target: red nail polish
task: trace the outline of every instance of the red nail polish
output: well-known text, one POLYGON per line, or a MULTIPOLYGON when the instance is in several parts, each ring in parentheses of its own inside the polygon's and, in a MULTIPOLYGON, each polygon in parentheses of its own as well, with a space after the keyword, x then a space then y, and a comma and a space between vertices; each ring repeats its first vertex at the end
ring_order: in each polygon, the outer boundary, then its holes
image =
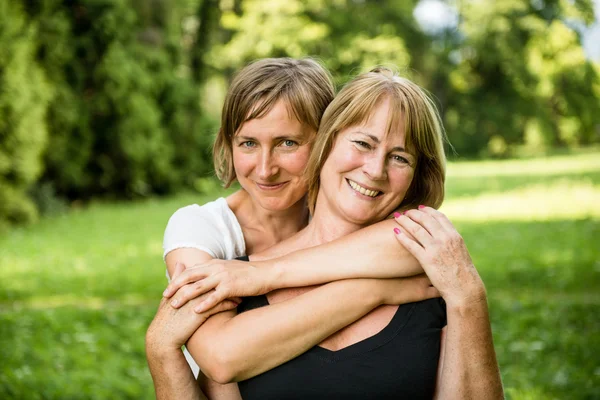
POLYGON ((394 228, 394 232, 397 234, 400 234, 401 231, 397 228, 394 228))
POLYGON ((425 207, 424 205, 419 205, 418 208, 421 209, 425 207))
POLYGON ((398 218, 401 214, 397 212, 394 212, 393 214, 394 218, 398 218))

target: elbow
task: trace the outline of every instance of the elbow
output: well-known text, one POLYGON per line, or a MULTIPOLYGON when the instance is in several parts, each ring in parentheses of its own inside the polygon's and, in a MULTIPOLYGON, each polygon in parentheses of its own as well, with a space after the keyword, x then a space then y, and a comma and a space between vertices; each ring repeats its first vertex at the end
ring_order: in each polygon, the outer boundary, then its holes
POLYGON ((220 346, 210 346, 212 347, 209 351, 205 352, 203 356, 198 364, 204 375, 213 381, 219 384, 226 384, 236 382, 238 381, 241 374, 239 367, 241 361, 229 355, 233 352, 229 349, 224 349, 220 346))

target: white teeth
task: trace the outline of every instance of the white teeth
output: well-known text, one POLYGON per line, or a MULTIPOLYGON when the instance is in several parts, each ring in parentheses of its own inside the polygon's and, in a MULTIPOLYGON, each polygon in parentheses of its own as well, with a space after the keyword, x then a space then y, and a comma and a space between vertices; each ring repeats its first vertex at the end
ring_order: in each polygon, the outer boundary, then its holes
POLYGON ((366 195, 370 197, 375 197, 381 192, 367 189, 366 189, 359 185, 355 182, 351 180, 347 180, 352 188, 362 194, 366 195))

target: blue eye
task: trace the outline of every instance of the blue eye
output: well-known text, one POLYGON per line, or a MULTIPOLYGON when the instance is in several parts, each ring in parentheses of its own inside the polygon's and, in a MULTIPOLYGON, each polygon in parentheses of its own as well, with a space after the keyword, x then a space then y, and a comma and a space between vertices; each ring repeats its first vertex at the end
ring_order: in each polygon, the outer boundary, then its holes
POLYGON ((282 143, 283 146, 286 147, 292 147, 298 144, 295 141, 291 140, 284 140, 282 143))
POLYGON ((256 143, 255 143, 251 141, 245 141, 240 144, 241 147, 252 148, 256 146, 256 143))

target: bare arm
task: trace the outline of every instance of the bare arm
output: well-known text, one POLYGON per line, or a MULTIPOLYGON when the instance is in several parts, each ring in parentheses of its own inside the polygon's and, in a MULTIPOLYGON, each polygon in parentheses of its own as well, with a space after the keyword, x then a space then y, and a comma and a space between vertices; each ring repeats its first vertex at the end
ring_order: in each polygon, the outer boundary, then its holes
POLYGON ((434 286, 439 290, 446 303, 448 325, 445 330, 436 393, 437 399, 503 399, 504 395, 493 343, 485 287, 474 266, 463 240, 447 218, 442 213, 428 207, 424 207, 419 210, 412 210, 397 218, 398 222, 403 229, 396 231, 398 240, 418 258, 434 286), (410 233, 413 238, 407 237, 406 232, 410 233))
POLYGON ((160 357, 147 350, 147 359, 154 385, 157 400, 204 400, 206 399, 195 379, 191 370, 180 348, 178 349, 172 349, 168 352, 163 352, 160 357))
MULTIPOLYGON (((196 311, 201 312, 212 307, 227 298, 253 296, 267 293, 276 289, 317 285, 338 280, 361 278, 386 278, 405 277, 423 273, 422 268, 416 259, 403 246, 399 246, 391 230, 398 224, 393 220, 387 220, 371 226, 367 227, 337 240, 318 246, 298 251, 272 259, 265 259, 264 255, 252 256, 250 263, 233 260, 213 260, 208 263, 191 267, 170 283, 164 293, 167 298, 173 296, 179 306, 184 304, 190 299, 214 289, 215 291, 196 311), (179 291, 182 286, 194 283, 188 290, 179 291), (179 296, 174 296, 177 291, 179 296)), ((266 256, 270 257, 279 255, 267 252, 266 256)))
POLYGON ((479 304, 475 303, 461 306, 447 305, 448 324, 445 337, 445 347, 443 357, 443 364, 438 385, 438 399, 503 399, 504 395, 493 343, 487 305, 484 297, 479 304))
MULTIPOLYGON (((170 318, 187 310, 176 310, 166 303, 168 299, 163 299, 155 317, 146 334, 146 355, 149 368, 153 381, 157 400, 167 400, 176 399, 191 400, 206 399, 200 388, 184 355, 181 348, 187 339, 206 318, 193 312, 186 321, 195 321, 188 334, 181 325, 170 318), (182 335, 179 339, 174 341, 174 328, 182 335), (168 336, 168 341, 164 340, 168 336)), ((185 269, 183 262, 193 260, 203 259, 207 260, 211 258, 208 254, 196 249, 182 248, 169 253, 166 258, 169 276, 175 277, 185 269)), ((189 308, 193 307, 193 303, 189 303, 189 308)))
POLYGON ((250 378, 275 367, 301 354, 339 330, 357 320, 381 304, 401 304, 437 296, 437 291, 431 287, 424 276, 404 279, 359 279, 338 281, 322 286, 289 300, 236 315, 232 311, 213 316, 197 330, 188 343, 188 349, 205 374, 214 381, 221 383, 233 382, 250 378))
POLYGON ((423 273, 423 269, 415 258, 403 246, 399 246, 396 240, 390 233, 397 224, 394 220, 386 220, 362 229, 338 239, 322 245, 297 251, 280 257, 267 260, 262 257, 253 257, 252 262, 266 268, 272 268, 279 288, 305 286, 320 284, 337 280, 359 278, 394 278, 411 276, 423 273))

